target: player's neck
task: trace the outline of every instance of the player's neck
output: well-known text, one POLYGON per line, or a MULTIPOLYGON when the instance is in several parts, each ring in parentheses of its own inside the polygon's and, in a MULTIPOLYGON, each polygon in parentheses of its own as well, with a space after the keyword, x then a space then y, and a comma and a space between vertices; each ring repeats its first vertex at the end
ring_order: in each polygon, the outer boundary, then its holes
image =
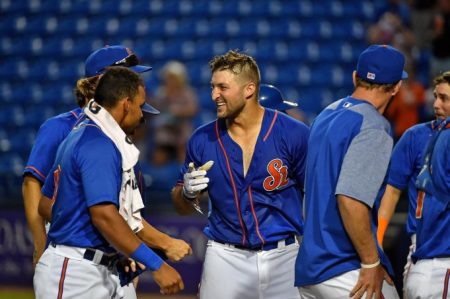
POLYGON ((375 89, 369 90, 365 88, 361 87, 357 87, 351 96, 353 98, 361 100, 364 100, 372 104, 377 110, 380 114, 383 114, 389 101, 390 97, 390 93, 385 92, 380 89, 375 89))
POLYGON ((242 110, 241 113, 234 118, 230 118, 226 119, 227 129, 232 134, 246 134, 255 130, 261 127, 262 120, 264 115, 264 109, 259 104, 255 103, 254 105, 250 105, 242 110))

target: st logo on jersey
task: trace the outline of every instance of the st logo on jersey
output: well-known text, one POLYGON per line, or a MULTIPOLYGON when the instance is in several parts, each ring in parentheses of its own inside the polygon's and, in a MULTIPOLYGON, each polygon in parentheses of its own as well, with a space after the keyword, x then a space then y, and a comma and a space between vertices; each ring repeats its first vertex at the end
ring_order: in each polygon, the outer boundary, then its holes
POLYGON ((266 191, 273 191, 281 188, 287 184, 289 180, 288 179, 288 170, 287 166, 283 165, 283 161, 277 158, 270 161, 267 166, 267 170, 270 176, 266 177, 263 182, 263 186, 266 191))

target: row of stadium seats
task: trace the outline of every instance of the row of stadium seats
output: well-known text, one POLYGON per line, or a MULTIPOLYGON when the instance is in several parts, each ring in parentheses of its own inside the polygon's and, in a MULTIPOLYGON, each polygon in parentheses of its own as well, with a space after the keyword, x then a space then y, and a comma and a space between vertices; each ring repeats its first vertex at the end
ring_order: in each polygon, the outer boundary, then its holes
POLYGON ((155 0, 151 1, 143 0, 127 1, 105 0, 66 0, 57 2, 50 0, 31 0, 25 1, 3 0, 0 4, 0 9, 4 12, 9 14, 13 13, 20 14, 27 11, 29 15, 46 14, 104 15, 125 16, 131 14, 138 16, 158 15, 167 16, 201 16, 205 15, 216 16, 248 16, 271 17, 276 16, 313 17, 347 17, 368 19, 373 18, 376 4, 372 1, 366 0, 361 1, 331 0, 311 1, 313 0, 265 1, 246 0, 236 1, 204 0, 155 0))

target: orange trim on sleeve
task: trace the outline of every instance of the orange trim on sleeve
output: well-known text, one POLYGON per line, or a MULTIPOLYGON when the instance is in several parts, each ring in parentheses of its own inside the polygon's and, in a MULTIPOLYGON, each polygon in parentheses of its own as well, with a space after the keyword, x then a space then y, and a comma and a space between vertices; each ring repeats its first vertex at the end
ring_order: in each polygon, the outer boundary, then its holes
POLYGON ((30 169, 37 173, 44 181, 46 178, 46 176, 41 173, 38 169, 33 166, 26 166, 25 169, 30 169))
POLYGON ((379 216, 378 217, 378 221, 377 238, 378 242, 382 248, 384 236, 388 226, 389 222, 388 220, 383 217, 379 216))
POLYGON ((270 126, 269 129, 266 134, 264 138, 263 139, 264 143, 266 140, 270 134, 274 124, 276 120, 278 115, 278 111, 275 111, 275 114, 273 118, 270 126))

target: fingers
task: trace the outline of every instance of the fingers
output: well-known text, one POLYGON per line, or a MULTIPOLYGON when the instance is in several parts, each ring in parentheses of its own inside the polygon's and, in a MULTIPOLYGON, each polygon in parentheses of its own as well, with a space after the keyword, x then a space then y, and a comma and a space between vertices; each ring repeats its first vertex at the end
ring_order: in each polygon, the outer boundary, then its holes
POLYGON ((161 294, 166 295, 168 295, 175 294, 184 289, 184 284, 180 277, 180 279, 177 282, 170 286, 165 287, 160 289, 161 294))
POLYGON ((349 295, 349 297, 351 297, 355 296, 355 294, 359 291, 362 286, 361 282, 359 281, 358 281, 354 288, 352 290, 349 295))
POLYGON ((194 178, 201 177, 205 176, 207 172, 204 170, 196 170, 189 173, 190 174, 190 178, 194 178))
POLYGON ((131 260, 130 263, 131 270, 132 272, 136 272, 136 268, 137 270, 136 266, 136 262, 133 260, 131 260))
POLYGON ((189 164, 188 172, 192 172, 195 168, 194 164, 195 163, 191 162, 189 164))
POLYGON ((388 284, 392 286, 393 285, 394 285, 393 281, 390 277, 386 271, 385 270, 384 277, 384 278, 388 284))
POLYGON ((146 266, 145 265, 138 262, 139 263, 137 263, 139 267, 143 270, 147 269, 146 268, 146 266))
POLYGON ((211 160, 205 163, 205 164, 198 168, 198 170, 202 170, 207 171, 213 166, 214 162, 214 161, 211 160))

